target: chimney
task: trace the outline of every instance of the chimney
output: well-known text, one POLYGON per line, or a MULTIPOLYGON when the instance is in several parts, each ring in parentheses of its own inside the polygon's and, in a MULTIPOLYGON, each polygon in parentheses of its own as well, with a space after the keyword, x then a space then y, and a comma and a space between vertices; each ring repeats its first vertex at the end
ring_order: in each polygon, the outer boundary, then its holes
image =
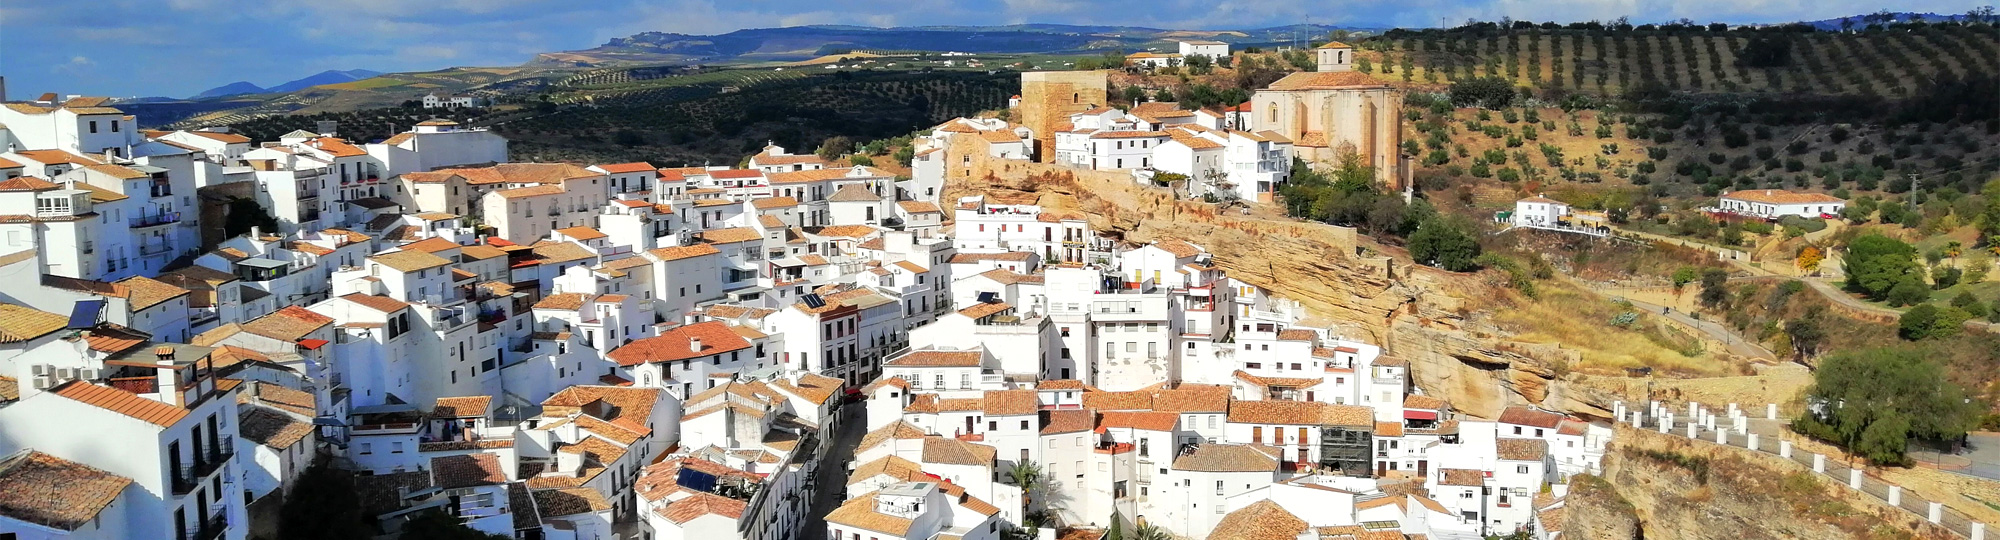
POLYGON ((700 338, 696 337, 690 339, 690 352, 700 352, 702 349, 702 342, 700 338))
POLYGON ((584 458, 581 451, 564 451, 560 449, 556 453, 556 467, 555 472, 559 474, 573 476, 581 476, 583 471, 583 462, 584 458))
POLYGON ((185 407, 185 399, 179 388, 181 381, 181 373, 174 365, 175 356, 173 347, 163 345, 154 349, 157 358, 156 367, 156 393, 159 401, 178 407, 185 407))
POLYGON ((254 240, 262 237, 261 230, 261 226, 253 225, 249 232, 249 237, 254 240))

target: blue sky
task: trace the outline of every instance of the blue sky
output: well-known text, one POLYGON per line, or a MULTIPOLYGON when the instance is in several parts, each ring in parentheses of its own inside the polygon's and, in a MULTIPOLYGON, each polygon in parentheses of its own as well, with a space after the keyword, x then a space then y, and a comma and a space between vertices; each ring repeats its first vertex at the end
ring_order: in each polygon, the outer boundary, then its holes
MULTIPOLYGON (((1250 28, 1306 21, 1320 24, 1426 26, 1475 18, 1573 21, 1631 16, 1635 22, 1658 22, 1686 17, 1702 22, 1757 23, 1829 18, 1875 11, 1887 4, 1854 0, 1354 0, 1343 2, 1284 0, 748 0, 331 0, 6 0, 0 3, 0 76, 5 76, 10 99, 47 92, 119 96, 157 95, 184 96, 241 79, 267 86, 330 69, 368 69, 387 72, 425 70, 467 65, 516 65, 541 52, 582 49, 645 30, 714 35, 738 29, 815 24, 899 25, 1040 23, 1115 24, 1194 29, 1250 28)), ((1892 4, 1899 10, 1962 13, 1973 5, 1948 0, 1901 0, 1892 4)))

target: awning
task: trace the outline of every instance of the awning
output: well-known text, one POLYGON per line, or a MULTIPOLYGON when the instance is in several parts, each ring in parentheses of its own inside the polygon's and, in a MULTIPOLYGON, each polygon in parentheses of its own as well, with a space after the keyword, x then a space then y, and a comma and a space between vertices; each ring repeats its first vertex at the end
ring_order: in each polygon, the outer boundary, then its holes
POLYGON ((1422 410, 1406 410, 1404 414, 1405 419, 1424 420, 1438 420, 1438 413, 1434 411, 1422 410))
POLYGON ((297 345, 302 348, 309 350, 316 350, 329 343, 327 340, 315 339, 305 339, 297 341, 297 345))

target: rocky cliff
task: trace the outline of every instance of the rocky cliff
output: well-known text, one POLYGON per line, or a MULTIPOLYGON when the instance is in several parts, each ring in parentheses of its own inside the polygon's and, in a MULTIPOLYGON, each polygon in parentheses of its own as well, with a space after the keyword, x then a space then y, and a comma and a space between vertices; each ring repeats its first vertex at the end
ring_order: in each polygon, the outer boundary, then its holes
MULTIPOLYGON (((1136 242, 1175 238, 1203 245, 1229 275, 1299 302, 1315 315, 1334 321, 1343 333, 1384 345, 1387 353, 1410 361, 1416 386, 1428 394, 1449 399, 1458 410, 1489 419, 1508 405, 1526 403, 1593 416, 1608 417, 1612 398, 1609 393, 1562 382, 1553 366, 1576 361, 1576 351, 1512 340, 1467 300, 1501 294, 1495 284, 1478 276, 1451 273, 1412 264, 1400 249, 1378 245, 1351 229, 1288 219, 1265 207, 1218 209, 1216 205, 1177 199, 1167 190, 1138 187, 1125 173, 1074 170, 1015 161, 983 160, 951 171, 945 200, 979 193, 1010 202, 1036 203, 1054 211, 1087 215, 1092 227, 1104 234, 1136 242)), ((954 155, 983 155, 975 149, 953 147, 954 155)))
POLYGON ((1858 497, 1843 497, 1844 488, 1775 456, 1711 444, 1691 442, 1675 436, 1621 427, 1603 462, 1603 477, 1574 480, 1563 513, 1564 538, 1607 540, 1920 539, 1952 539, 1952 533, 1920 521, 1905 512, 1858 497))

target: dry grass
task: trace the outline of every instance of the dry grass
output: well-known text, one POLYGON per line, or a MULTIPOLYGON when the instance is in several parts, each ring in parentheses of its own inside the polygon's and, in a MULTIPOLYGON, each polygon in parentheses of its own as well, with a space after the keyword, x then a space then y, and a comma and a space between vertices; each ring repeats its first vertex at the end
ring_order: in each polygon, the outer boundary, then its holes
POLYGON ((1515 333, 1514 339, 1532 343, 1556 343, 1581 352, 1581 364, 1571 368, 1582 373, 1606 375, 1622 375, 1627 368, 1652 367, 1659 371, 1695 376, 1712 376, 1731 372, 1733 367, 1708 351, 1691 357, 1660 343, 1662 337, 1654 319, 1643 314, 1631 329, 1612 326, 1609 322, 1619 314, 1630 310, 1613 303, 1608 298, 1552 280, 1536 282, 1541 289, 1537 298, 1516 298, 1511 306, 1496 310, 1495 321, 1501 327, 1515 333))

